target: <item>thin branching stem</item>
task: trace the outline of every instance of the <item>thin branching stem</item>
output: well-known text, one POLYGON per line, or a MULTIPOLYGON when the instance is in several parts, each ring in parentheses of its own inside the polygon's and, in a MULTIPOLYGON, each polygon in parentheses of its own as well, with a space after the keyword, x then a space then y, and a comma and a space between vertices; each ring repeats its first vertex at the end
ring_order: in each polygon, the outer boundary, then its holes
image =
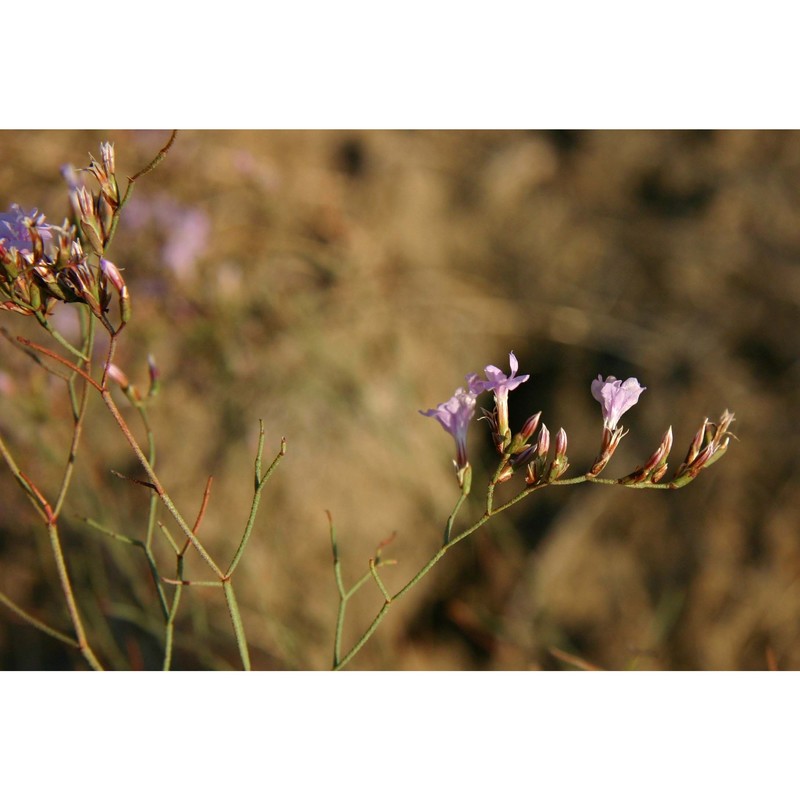
POLYGON ((135 183, 138 179, 156 168, 165 157, 175 141, 178 132, 173 130, 168 141, 151 161, 142 169, 128 179, 128 183, 125 194, 121 199, 113 219, 109 233, 106 239, 105 249, 110 245, 116 231, 122 209, 130 198, 135 183))
POLYGON ((251 666, 247 642, 233 586, 230 580, 224 581, 224 592, 228 608, 230 614, 243 667, 245 671, 251 671, 251 666))
POLYGON ((78 643, 78 648, 91 667, 98 671, 103 671, 102 666, 93 652, 88 642, 75 598, 70 579, 57 526, 54 520, 47 527, 51 546, 54 556, 61 585, 78 643))
POLYGON ((108 390, 101 390, 101 398, 111 413, 148 476, 156 493, 167 508, 183 532, 212 570, 220 579, 224 579, 224 574, 199 541, 178 510, 165 490, 120 412, 108 390))
POLYGON ((77 349, 58 332, 51 324, 43 312, 36 310, 35 316, 40 325, 63 347, 74 356, 81 361, 87 361, 89 357, 89 351, 84 348, 83 352, 77 349))
MULTIPOLYGON (((59 517, 68 492, 70 487, 82 433, 89 395, 89 384, 84 381, 81 384, 80 396, 76 403, 74 384, 77 375, 73 372, 69 378, 69 390, 73 413, 73 432, 67 461, 53 512, 55 519, 59 517)), ((83 348, 87 356, 78 360, 78 366, 82 366, 88 373, 91 369, 91 355, 94 339, 94 317, 90 315, 83 343, 83 348)))
POLYGON ((122 534, 116 532, 104 526, 92 518, 85 517, 81 520, 90 527, 107 535, 111 538, 124 544, 140 548, 143 552, 145 556, 151 576, 155 584, 160 605, 165 618, 169 617, 169 609, 165 593, 161 584, 162 580, 160 573, 151 549, 147 545, 145 541, 122 534))
POLYGON ((184 557, 183 553, 178 553, 176 572, 177 581, 165 627, 165 652, 163 666, 163 671, 170 671, 172 663, 174 643, 174 625, 178 609, 182 596, 183 587, 182 583, 183 579, 184 557))
POLYGON ((393 599, 392 597, 386 588, 377 571, 375 560, 371 558, 369 561, 369 568, 371 574, 383 595, 387 603, 391 603, 393 599))
MULTIPOLYGON (((144 541, 142 545, 145 552, 165 619, 165 623, 169 620, 170 608, 161 581, 161 576, 158 571, 152 549, 154 531, 157 517, 158 501, 158 494, 151 492, 149 496, 149 502, 147 522, 144 541)), ((156 465, 156 455, 155 438, 150 425, 146 409, 143 403, 136 403, 135 407, 140 415, 146 434, 148 445, 147 459, 153 470, 156 465)))
MULTIPOLYGON (((534 492, 548 486, 574 485, 587 482, 622 486, 626 488, 645 489, 674 489, 679 487, 672 483, 657 484, 648 482, 625 484, 616 479, 606 479, 583 475, 572 478, 531 485, 500 506, 494 507, 494 490, 504 469, 510 460, 506 455, 502 460, 487 488, 486 510, 477 521, 454 538, 450 539, 452 521, 464 500, 463 493, 459 498, 449 519, 444 544, 404 587, 393 595, 384 591, 385 601, 369 626, 344 657, 339 657, 342 628, 344 620, 344 605, 349 596, 343 595, 338 572, 340 568, 335 548, 334 568, 337 573, 337 585, 339 585, 340 603, 338 616, 334 657, 334 670, 340 670, 346 666, 373 635, 393 604, 414 587, 450 549, 481 527, 493 517, 521 501, 534 492)), ((379 586, 384 590, 383 583, 378 579, 379 586)), ((370 568, 374 573, 374 568, 371 561, 370 568)))
POLYGON ((463 489, 458 500, 453 510, 448 518, 445 530, 443 544, 446 545, 449 543, 451 537, 453 524, 454 524, 456 516, 467 496, 467 494, 463 489))
POLYGON ((0 453, 13 476, 22 489, 36 511, 36 512, 46 524, 48 520, 47 514, 39 501, 35 492, 19 468, 13 456, 8 448, 2 435, 0 435, 0 453))
POLYGON ((0 591, 0 602, 24 620, 33 627, 71 647, 78 649, 79 645, 75 639, 58 631, 29 614, 0 591))
POLYGON ((249 516, 240 543, 226 572, 226 577, 230 577, 236 568, 242 556, 251 535, 259 507, 261 494, 267 481, 286 452, 286 440, 282 438, 279 452, 263 476, 260 474, 265 432, 263 420, 259 420, 260 427, 255 469, 254 493, 249 516))

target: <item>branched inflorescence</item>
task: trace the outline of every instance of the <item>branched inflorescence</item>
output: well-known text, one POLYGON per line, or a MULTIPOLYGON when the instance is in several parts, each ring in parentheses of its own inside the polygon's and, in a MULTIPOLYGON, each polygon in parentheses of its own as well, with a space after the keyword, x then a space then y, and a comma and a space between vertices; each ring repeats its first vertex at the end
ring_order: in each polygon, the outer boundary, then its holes
MULTIPOLYGON (((636 378, 620 379, 598 376, 591 384, 591 394, 601 405, 603 428, 599 453, 589 468, 574 478, 565 477, 570 464, 567 454, 568 438, 563 427, 552 437, 539 412, 529 417, 517 433, 512 433, 509 422, 509 394, 531 377, 518 374, 518 361, 512 350, 509 357, 510 371, 507 375, 494 365, 485 367, 486 380, 473 373, 466 375, 467 386, 456 389, 452 397, 435 408, 419 413, 436 419, 456 443, 456 456, 454 462, 460 495, 446 523, 442 546, 407 584, 393 594, 374 576, 385 598, 384 603, 373 621, 345 655, 339 655, 346 600, 367 580, 367 575, 345 594, 340 584, 340 604, 333 667, 338 670, 347 665, 371 637, 393 604, 411 589, 453 546, 473 533, 496 515, 516 504, 533 492, 549 486, 570 485, 587 482, 641 489, 677 489, 687 484, 725 453, 732 434, 728 429, 735 418, 727 409, 716 424, 705 420, 693 439, 685 459, 669 479, 664 480, 668 470, 667 460, 674 442, 671 426, 655 451, 642 466, 625 476, 614 479, 600 477, 627 431, 620 424, 621 417, 636 404, 645 389, 636 378), (453 531, 456 518, 472 487, 472 469, 468 458, 467 435, 476 411, 479 394, 493 392, 494 408, 484 410, 481 419, 487 421, 499 461, 488 483, 484 511, 477 520, 455 535, 453 531), (495 487, 510 481, 519 473, 525 481, 519 492, 501 505, 495 506, 495 487)), ((334 564, 339 577, 338 554, 334 564)))
POLYGON ((58 302, 84 304, 111 332, 116 330, 107 316, 114 291, 118 295, 120 322, 116 332, 129 321, 131 310, 128 290, 119 268, 102 256, 112 236, 121 202, 115 174, 113 144, 103 143, 101 163, 92 158, 87 170, 96 178, 99 188, 94 194, 73 178, 70 183, 70 201, 76 220, 75 225, 66 220, 59 226, 48 224, 36 208, 26 213, 18 204, 12 204, 8 212, 0 214, 0 308, 37 318, 44 327, 49 327, 46 319, 58 302))
POLYGON ((141 537, 119 533, 94 520, 83 518, 89 527, 107 534, 114 540, 142 550, 154 583, 164 625, 164 670, 172 666, 176 618, 184 586, 199 585, 219 587, 224 594, 243 667, 250 669, 249 651, 232 579, 251 535, 264 486, 286 451, 285 440, 270 467, 261 469, 265 431, 261 422, 255 469, 255 484, 250 512, 242 535, 227 569, 219 565, 199 539, 199 530, 209 499, 212 480, 209 476, 196 522, 190 527, 171 499, 155 469, 155 439, 148 420, 147 405, 159 390, 159 371, 151 357, 148 362, 150 387, 141 393, 114 360, 117 337, 131 318, 131 299, 121 270, 105 255, 135 181, 159 164, 175 140, 174 134, 150 164, 130 178, 123 196, 116 179, 114 145, 102 143, 100 161, 92 157, 86 170, 98 186, 91 192, 71 167, 64 168, 74 220, 55 227, 36 209, 26 212, 16 204, 0 217, 0 308, 34 318, 75 360, 23 337, 14 338, 3 329, 6 338, 67 383, 73 414, 72 442, 57 497, 50 499, 31 477, 22 472, 1 434, 0 455, 47 527, 63 595, 75 634, 71 637, 31 615, 0 592, 0 602, 35 628, 78 650, 92 669, 104 668, 92 648, 72 584, 68 562, 59 531, 59 520, 70 486, 85 420, 89 390, 97 391, 145 473, 146 480, 115 474, 151 492, 146 530, 141 537), (49 318, 59 301, 77 309, 83 340, 78 350, 53 327, 49 318), (119 386, 137 413, 147 435, 147 447, 141 447, 111 394, 111 385, 119 386), (175 554, 174 578, 168 578, 155 559, 152 537, 158 528, 175 554), (214 580, 185 580, 183 559, 194 548, 212 572, 214 580), (96 369, 93 344, 97 319, 108 333, 108 349, 103 363, 96 369), (158 515, 159 506, 165 509, 184 537, 176 541, 158 515), (111 320, 110 307, 115 294, 118 301, 118 321, 111 320))
MULTIPOLYGON (((114 360, 116 339, 131 317, 131 298, 121 270, 105 256, 134 182, 156 166, 174 143, 174 134, 149 165, 130 178, 123 196, 116 179, 114 146, 102 143, 100 161, 92 157, 86 170, 96 185, 91 191, 71 168, 65 168, 73 219, 54 226, 36 209, 26 211, 16 204, 0 216, 0 308, 34 319, 69 353, 69 358, 20 336, 15 340, 3 329, 5 337, 67 383, 73 414, 72 439, 60 486, 52 498, 20 467, 0 434, 0 456, 46 526, 63 595, 72 624, 72 636, 34 617, 0 592, 0 603, 38 630, 78 650, 92 669, 103 668, 91 645, 73 589, 58 524, 70 486, 85 419, 89 392, 96 390, 143 469, 145 477, 127 479, 148 490, 150 503, 146 530, 141 537, 117 533, 88 518, 86 524, 118 541, 142 549, 154 583, 164 625, 164 669, 171 668, 176 619, 184 585, 212 586, 223 590, 243 666, 250 667, 250 656, 232 580, 250 538, 265 484, 286 452, 285 440, 270 467, 262 469, 264 426, 260 426, 253 497, 247 522, 227 569, 205 548, 198 535, 210 496, 210 476, 194 525, 189 525, 171 499, 155 469, 155 443, 146 408, 160 386, 156 363, 149 361, 150 390, 140 392, 114 360), (51 325, 50 317, 58 303, 70 304, 80 315, 82 341, 77 349, 51 325), (111 386, 119 386, 138 414, 147 436, 147 446, 141 447, 112 397, 111 386), (152 546, 155 529, 161 530, 175 557, 174 577, 167 577, 157 563, 152 546), (184 574, 185 556, 193 548, 212 572, 212 580, 187 580, 184 574), (102 365, 94 364, 94 335, 98 320, 108 333, 108 350, 102 365), (176 540, 158 517, 158 508, 164 508, 183 536, 176 540), (111 320, 110 308, 116 295, 119 319, 111 320)), ((514 433, 509 422, 509 394, 529 379, 511 351, 508 375, 492 364, 485 367, 483 378, 472 372, 448 400, 421 414, 435 418, 455 442, 455 471, 460 494, 445 524, 443 543, 411 580, 394 592, 382 575, 395 561, 381 555, 390 540, 382 541, 361 577, 349 588, 345 586, 333 520, 329 522, 339 606, 334 637, 333 668, 345 668, 371 637, 389 611, 453 547, 502 512, 541 488, 587 482, 643 489, 677 489, 689 483, 727 451, 733 414, 726 410, 715 424, 705 418, 677 469, 668 477, 668 459, 674 442, 671 426, 651 456, 631 473, 615 479, 601 477, 626 433, 619 421, 646 389, 635 379, 597 378, 591 382, 591 393, 601 406, 603 427, 599 453, 588 468, 569 479, 568 436, 562 427, 553 436, 537 411, 514 433), (454 529, 458 514, 471 492, 473 481, 467 440, 481 393, 492 392, 494 407, 482 410, 499 460, 486 486, 486 501, 478 518, 459 531, 454 529), (342 653, 347 605, 359 589, 373 581, 384 600, 374 619, 346 653, 342 653), (496 506, 495 488, 521 477, 518 493, 496 506)))
MULTIPOLYGON (((561 427, 556 435, 551 458, 551 434, 543 422, 540 427, 541 411, 529 417, 518 433, 512 435, 509 425, 508 393, 529 379, 530 375, 517 375, 518 362, 512 350, 510 354, 510 373, 508 377, 497 367, 490 365, 484 369, 488 380, 481 380, 474 372, 466 376, 467 389, 459 388, 450 399, 436 408, 421 413, 436 418, 456 442, 457 455, 455 461, 459 485, 463 491, 466 484, 465 476, 470 472, 466 443, 467 431, 474 414, 479 394, 491 390, 494 395, 494 410, 483 409, 483 418, 488 423, 495 446, 502 458, 495 484, 510 480, 517 471, 525 467, 525 481, 528 486, 541 486, 559 481, 568 469, 567 434, 561 427), (538 428, 539 434, 535 441, 531 441, 538 428)), ((668 469, 667 460, 673 445, 672 427, 668 429, 658 447, 645 464, 629 474, 614 480, 598 479, 628 431, 619 424, 622 415, 635 405, 645 388, 633 377, 623 381, 611 376, 605 379, 599 376, 591 383, 591 394, 601 405, 603 425, 600 451, 590 468, 582 475, 569 482, 591 481, 637 487, 678 488, 687 484, 725 453, 730 437, 729 426, 735 420, 732 412, 724 411, 718 423, 710 423, 707 418, 696 433, 685 459, 670 479, 663 481, 668 469)))

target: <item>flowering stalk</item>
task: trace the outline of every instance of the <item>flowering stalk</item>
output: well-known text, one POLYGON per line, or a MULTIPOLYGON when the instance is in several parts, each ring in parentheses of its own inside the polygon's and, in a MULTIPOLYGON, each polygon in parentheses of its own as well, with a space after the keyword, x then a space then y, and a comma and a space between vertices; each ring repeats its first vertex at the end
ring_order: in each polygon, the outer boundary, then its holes
MULTIPOLYGON (((500 462, 488 484, 485 509, 478 519, 455 536, 450 536, 454 518, 464 499, 462 494, 449 518, 444 543, 411 580, 393 594, 381 583, 385 601, 373 620, 345 655, 341 656, 343 609, 341 604, 334 650, 334 669, 339 670, 347 666, 373 635, 391 608, 427 574, 450 549, 479 529, 491 519, 524 499, 532 493, 548 486, 562 486, 590 483, 614 485, 637 489, 677 489, 691 481, 699 472, 724 454, 731 436, 728 428, 735 417, 726 410, 717 424, 712 425, 706 420, 694 439, 685 460, 670 481, 660 482, 666 473, 668 456, 673 442, 672 428, 668 430, 657 449, 642 467, 627 476, 617 479, 599 478, 598 474, 608 463, 625 432, 619 425, 620 417, 635 404, 644 389, 634 377, 621 382, 612 377, 604 380, 600 377, 591 384, 592 395, 601 403, 603 418, 603 443, 600 454, 588 472, 573 478, 563 478, 569 465, 566 432, 561 427, 555 437, 554 455, 549 459, 551 439, 548 427, 542 423, 536 444, 527 443, 539 425, 540 413, 528 418, 521 432, 512 437, 507 425, 508 382, 526 380, 528 376, 516 376, 517 362, 511 353, 511 378, 494 374, 488 366, 485 371, 496 378, 494 385, 478 380, 474 373, 467 377, 470 390, 477 393, 484 388, 497 389, 495 411, 484 413, 494 440, 501 454, 500 462), (494 506, 495 486, 510 479, 523 467, 526 473, 524 488, 500 506, 494 506)), ((335 569, 340 588, 340 597, 344 597, 340 579, 338 556, 335 555, 335 569)), ((458 431, 465 446, 466 428, 458 431)))

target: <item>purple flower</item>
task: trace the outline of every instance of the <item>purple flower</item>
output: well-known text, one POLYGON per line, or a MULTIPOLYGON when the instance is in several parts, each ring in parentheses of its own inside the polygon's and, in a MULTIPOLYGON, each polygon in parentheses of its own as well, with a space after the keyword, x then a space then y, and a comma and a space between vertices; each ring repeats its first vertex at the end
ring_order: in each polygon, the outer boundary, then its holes
POLYGON ((621 416, 637 402, 640 395, 646 387, 641 386, 636 378, 629 378, 624 381, 618 380, 613 376, 604 379, 599 375, 591 384, 591 391, 594 398, 601 404, 604 423, 604 427, 610 431, 614 431, 617 427, 621 416))
POLYGON ((508 422, 508 393, 529 379, 530 375, 521 375, 517 376, 518 362, 512 350, 509 356, 511 371, 508 377, 500 369, 493 365, 489 365, 484 369, 488 380, 479 380, 474 373, 467 376, 467 380, 471 391, 476 393, 489 390, 494 392, 495 400, 498 416, 497 420, 498 432, 502 438, 509 429, 508 422))
POLYGON ((44 243, 52 238, 51 225, 44 223, 45 215, 39 215, 37 209, 32 209, 28 214, 17 204, 12 204, 8 212, 0 213, 0 240, 4 241, 7 248, 16 248, 21 254, 30 254, 33 246, 29 227, 25 224, 26 220, 32 221, 44 243))
POLYGON ((466 391, 462 388, 458 388, 449 400, 437 406, 437 408, 418 412, 426 416, 436 418, 444 429, 448 433, 455 439, 457 451, 456 466, 459 471, 466 467, 468 463, 466 447, 466 436, 469 423, 475 413, 476 401, 476 394, 471 391, 466 391))

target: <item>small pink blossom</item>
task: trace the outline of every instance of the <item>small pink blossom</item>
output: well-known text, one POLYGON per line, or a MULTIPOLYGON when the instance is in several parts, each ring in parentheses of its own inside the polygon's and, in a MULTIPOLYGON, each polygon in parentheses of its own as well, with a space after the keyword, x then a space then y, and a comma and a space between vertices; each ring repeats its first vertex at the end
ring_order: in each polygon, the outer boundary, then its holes
POLYGON ((437 408, 418 412, 426 416, 436 418, 447 433, 453 436, 457 449, 456 466, 459 471, 468 465, 466 445, 466 438, 469 423, 474 415, 476 404, 476 393, 459 388, 449 400, 437 406, 437 408))
POLYGON ((489 390, 493 391, 497 410, 497 426, 499 435, 503 438, 509 429, 508 418, 508 393, 529 379, 529 375, 517 375, 518 361, 512 350, 509 355, 511 372, 507 377, 500 369, 493 365, 485 367, 486 380, 481 380, 473 373, 467 376, 468 385, 471 391, 477 393, 489 390))
POLYGON ((638 402, 639 396, 647 388, 640 385, 637 378, 629 378, 624 381, 618 380, 613 376, 604 379, 599 375, 591 384, 591 391, 594 398, 601 404, 604 423, 604 427, 610 431, 616 430, 621 416, 634 405, 638 402))

